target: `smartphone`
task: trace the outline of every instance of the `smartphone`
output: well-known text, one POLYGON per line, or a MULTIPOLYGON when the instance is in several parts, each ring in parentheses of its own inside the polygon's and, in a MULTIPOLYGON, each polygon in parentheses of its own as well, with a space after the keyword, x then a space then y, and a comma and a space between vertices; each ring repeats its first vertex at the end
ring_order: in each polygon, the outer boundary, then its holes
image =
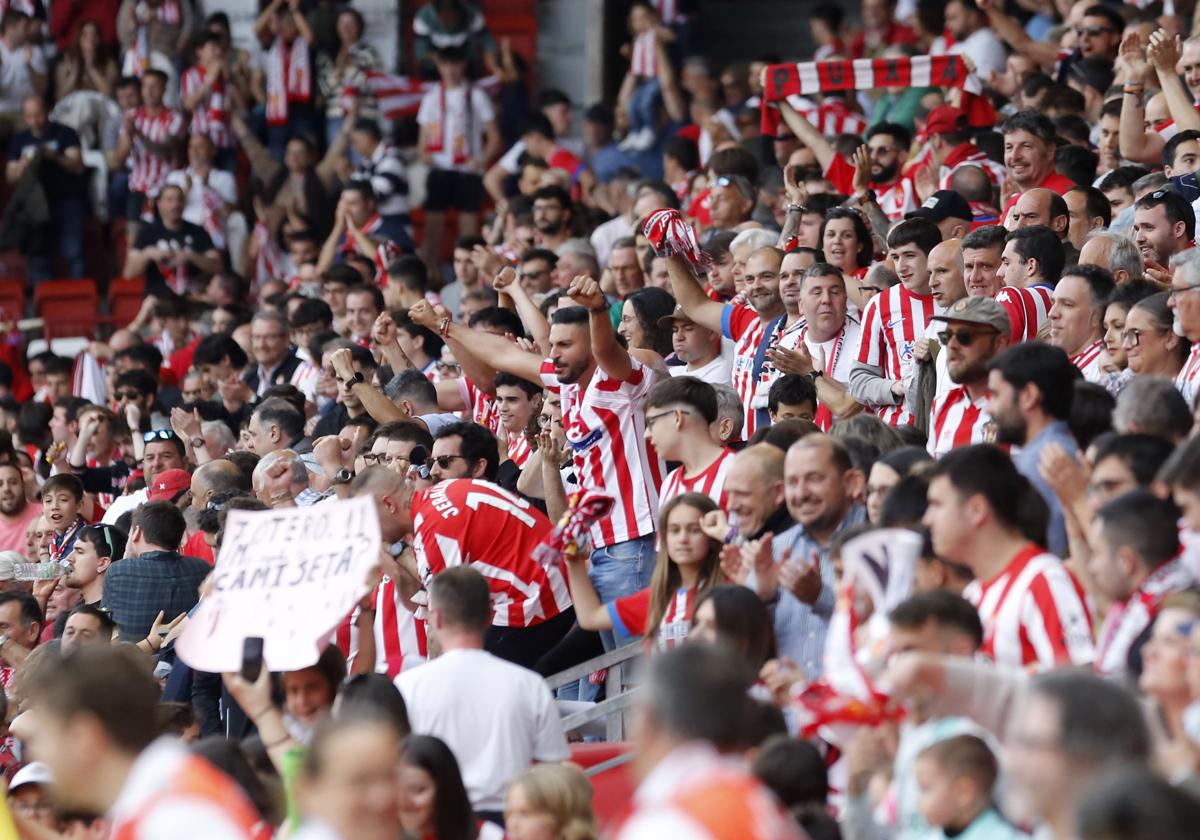
POLYGON ((252 683, 256 681, 261 673, 263 665, 263 650, 264 640, 260 637, 249 637, 244 640, 241 675, 246 680, 252 683))

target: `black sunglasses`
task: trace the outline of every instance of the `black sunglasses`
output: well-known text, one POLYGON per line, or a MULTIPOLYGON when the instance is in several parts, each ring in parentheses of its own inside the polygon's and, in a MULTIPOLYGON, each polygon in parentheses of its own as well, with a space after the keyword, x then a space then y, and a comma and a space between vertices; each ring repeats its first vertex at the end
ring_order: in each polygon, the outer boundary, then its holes
POLYGON ((465 456, 459 455, 441 455, 428 458, 425 463, 426 469, 431 469, 435 464, 443 470, 447 469, 452 461, 456 459, 462 459, 467 460, 465 456))
POLYGON ((938 332, 937 336, 940 342, 944 346, 948 346, 952 338, 956 340, 961 347, 969 347, 976 337, 980 337, 983 334, 966 329, 958 329, 956 330, 946 330, 938 332))

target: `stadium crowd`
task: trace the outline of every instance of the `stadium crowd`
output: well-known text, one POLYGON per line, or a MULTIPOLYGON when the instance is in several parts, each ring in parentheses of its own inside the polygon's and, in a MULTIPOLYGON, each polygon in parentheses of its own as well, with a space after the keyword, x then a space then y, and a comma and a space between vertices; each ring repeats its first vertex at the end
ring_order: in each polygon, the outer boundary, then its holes
POLYGON ((0 4, 0 133, 9 147, 0 246, 18 249, 29 286, 88 276, 144 278, 141 310, 105 333, 32 347, 9 310, 0 355, 0 765, 19 838, 585 839, 590 838, 1186 838, 1200 825, 1200 271, 1200 18, 1186 2, 864 0, 854 22, 838 4, 795 4, 816 48, 715 68, 701 51, 700 4, 674 0, 607 4, 628 23, 618 97, 581 109, 547 79, 533 91, 526 57, 466 0, 433 0, 415 10, 398 75, 381 60, 352 1, 276 0, 260 3, 250 51, 233 46, 229 18, 183 0, 3 0, 0 4), (227 515, 336 504, 349 498, 373 504, 383 545, 361 602, 322 635, 323 652, 305 668, 273 673, 250 655, 240 673, 192 669, 175 645, 199 606, 229 585, 219 562, 227 515), (602 669, 551 691, 545 679, 631 643, 638 650, 624 770, 636 788, 615 805, 573 760, 595 731, 562 719, 608 696, 602 669))

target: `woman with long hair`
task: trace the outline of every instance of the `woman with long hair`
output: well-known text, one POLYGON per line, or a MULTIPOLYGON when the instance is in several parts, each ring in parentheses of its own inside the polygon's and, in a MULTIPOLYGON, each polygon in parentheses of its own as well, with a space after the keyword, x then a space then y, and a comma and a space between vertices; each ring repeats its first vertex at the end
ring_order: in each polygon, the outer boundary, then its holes
POLYGON ((455 755, 444 742, 433 736, 411 735, 403 742, 400 759, 401 824, 409 836, 423 840, 483 840, 502 837, 504 832, 492 823, 481 823, 475 818, 455 755))
POLYGON ((119 68, 116 61, 102 44, 100 29, 94 21, 87 21, 80 27, 75 44, 64 53, 55 68, 55 100, 60 101, 69 94, 80 90, 97 92, 113 99, 119 75, 119 68))
POLYGON ((533 767, 512 781, 508 791, 505 807, 505 825, 508 840, 597 840, 598 830, 592 808, 592 788, 585 774, 578 766, 570 764, 541 764, 533 767))
POLYGON ((671 499, 662 509, 659 520, 660 543, 650 586, 640 592, 602 604, 587 574, 585 555, 568 556, 568 574, 578 622, 584 630, 614 630, 631 637, 643 636, 650 647, 672 647, 686 637, 696 601, 713 587, 724 581, 719 559, 721 543, 703 533, 701 522, 705 514, 719 508, 710 497, 697 493, 685 493, 671 499))
POLYGON ((624 338, 629 349, 647 349, 665 357, 672 352, 672 330, 670 325, 662 326, 659 319, 672 315, 676 301, 665 291, 655 287, 648 287, 632 292, 623 303, 617 333, 624 338))
POLYGON ((848 297, 862 309, 868 300, 859 290, 857 280, 864 277, 873 257, 874 247, 870 231, 861 213, 855 209, 838 206, 828 209, 821 225, 819 237, 819 246, 824 255, 824 261, 840 269, 846 280, 848 297))

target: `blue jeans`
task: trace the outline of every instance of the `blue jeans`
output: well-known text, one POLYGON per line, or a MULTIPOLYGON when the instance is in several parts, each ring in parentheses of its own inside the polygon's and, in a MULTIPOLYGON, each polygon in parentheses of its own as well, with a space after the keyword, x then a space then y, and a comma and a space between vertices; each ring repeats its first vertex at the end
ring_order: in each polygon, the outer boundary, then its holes
POLYGON ((644 128, 654 128, 657 124, 658 103, 661 97, 661 88, 658 79, 649 79, 638 84, 630 97, 629 114, 630 128, 631 132, 644 128))
MULTIPOLYGON (((608 603, 625 596, 633 594, 649 586, 656 559, 655 536, 651 534, 646 536, 596 549, 592 551, 590 578, 601 603, 608 603)), ((613 650, 618 644, 625 644, 633 639, 622 634, 618 635, 613 631, 605 631, 600 634, 606 650, 613 650)))
MULTIPOLYGON (((66 278, 82 278, 85 272, 83 252, 84 227, 88 211, 88 201, 82 198, 60 198, 50 201, 50 214, 55 233, 55 240, 66 267, 66 278)), ((35 282, 55 277, 53 252, 45 254, 27 256, 27 267, 29 278, 35 282)))

